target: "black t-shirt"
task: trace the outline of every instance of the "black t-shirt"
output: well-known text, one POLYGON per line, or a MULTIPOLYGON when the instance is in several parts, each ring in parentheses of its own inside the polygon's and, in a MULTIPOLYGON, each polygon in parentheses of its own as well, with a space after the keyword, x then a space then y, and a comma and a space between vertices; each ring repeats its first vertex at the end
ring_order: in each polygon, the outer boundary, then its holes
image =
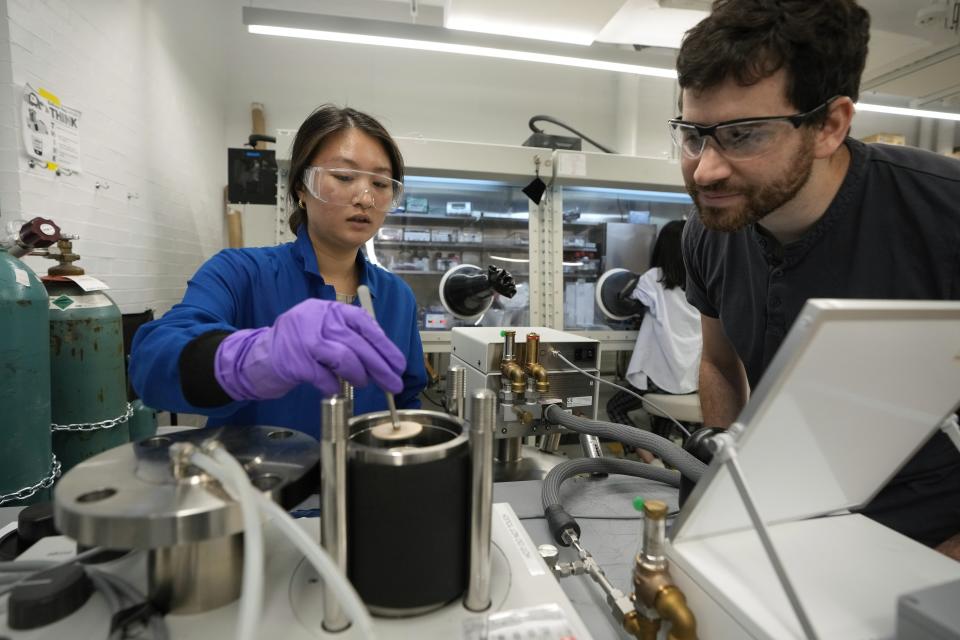
MULTIPOLYGON (((684 227, 683 252, 688 274, 686 292, 688 300, 705 315, 720 319, 724 331, 744 363, 751 388, 755 387, 805 302, 810 298, 905 299, 960 300, 960 161, 913 148, 884 145, 868 145, 848 138, 851 160, 847 175, 824 216, 799 240, 783 245, 757 224, 730 234, 706 229, 696 215, 684 227)), ((944 436, 932 438, 893 481, 960 463, 960 455, 944 436)))

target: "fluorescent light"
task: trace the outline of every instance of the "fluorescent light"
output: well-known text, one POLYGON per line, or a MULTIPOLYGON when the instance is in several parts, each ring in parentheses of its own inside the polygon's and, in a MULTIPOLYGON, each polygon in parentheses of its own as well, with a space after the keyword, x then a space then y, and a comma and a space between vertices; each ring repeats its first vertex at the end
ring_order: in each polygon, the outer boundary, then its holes
POLYGON ((595 37, 598 41, 671 48, 679 48, 684 34, 709 14, 709 7, 705 10, 691 10, 685 6, 677 8, 655 0, 627 0, 609 22, 595 37))
POLYGON ((960 113, 936 111, 897 107, 878 105, 863 103, 855 103, 856 109, 860 111, 871 112, 918 117, 947 120, 960 121, 960 113))
MULTIPOLYGON (((489 255, 490 259, 495 260, 506 262, 517 263, 528 263, 529 259, 510 258, 499 256, 493 255, 489 255)), ((563 266, 574 267, 579 267, 590 266, 580 262, 563 262, 561 263, 563 266)))
POLYGON ((495 58, 525 61, 672 79, 677 78, 675 70, 634 64, 635 52, 595 45, 587 47, 545 42, 537 42, 535 50, 513 38, 410 24, 243 7, 243 17, 250 33, 286 37, 461 54, 495 58))
POLYGON ((567 43, 586 47, 594 42, 594 33, 578 30, 544 27, 535 25, 486 20, 478 17, 464 17, 452 15, 445 15, 444 26, 450 29, 469 31, 483 33, 567 43))

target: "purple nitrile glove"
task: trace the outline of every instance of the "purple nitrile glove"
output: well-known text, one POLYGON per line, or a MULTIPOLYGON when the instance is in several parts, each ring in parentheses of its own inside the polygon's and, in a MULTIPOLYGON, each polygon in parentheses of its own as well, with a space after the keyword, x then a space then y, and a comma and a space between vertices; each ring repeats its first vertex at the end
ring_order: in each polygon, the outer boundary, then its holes
POLYGON ((239 330, 228 336, 218 347, 215 358, 215 377, 226 393, 235 400, 258 400, 280 398, 300 383, 309 383, 328 396, 339 392, 338 376, 360 388, 372 382, 384 390, 397 394, 404 388, 401 376, 406 366, 405 357, 370 316, 358 307, 328 300, 308 299, 279 316, 271 327, 239 330))

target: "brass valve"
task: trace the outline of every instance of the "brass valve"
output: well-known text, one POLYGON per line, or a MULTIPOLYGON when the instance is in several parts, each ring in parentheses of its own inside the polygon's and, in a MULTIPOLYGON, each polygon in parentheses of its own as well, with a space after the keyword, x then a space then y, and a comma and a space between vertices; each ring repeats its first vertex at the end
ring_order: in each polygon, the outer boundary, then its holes
POLYGON ((544 393, 549 392, 550 386, 546 369, 543 365, 539 363, 539 342, 540 338, 537 333, 528 333, 526 340, 526 361, 524 368, 528 376, 532 377, 535 382, 535 388, 537 392, 544 393))
MULTIPOLYGON (((671 623, 668 640, 697 640, 696 620, 686 603, 683 593, 673 582, 668 571, 668 562, 664 554, 666 517, 668 511, 666 503, 656 500, 651 500, 644 503, 644 518, 643 550, 636 556, 634 572, 634 599, 647 610, 654 609, 662 619, 671 623)), ((641 615, 640 619, 644 621, 640 626, 649 634, 651 629, 659 628, 659 622, 648 619, 641 615)))
POLYGON ((515 331, 508 330, 503 332, 504 338, 504 348, 500 367, 502 379, 509 380, 511 390, 513 393, 522 395, 526 389, 526 385, 527 377, 522 366, 516 360, 514 349, 515 347, 515 331))

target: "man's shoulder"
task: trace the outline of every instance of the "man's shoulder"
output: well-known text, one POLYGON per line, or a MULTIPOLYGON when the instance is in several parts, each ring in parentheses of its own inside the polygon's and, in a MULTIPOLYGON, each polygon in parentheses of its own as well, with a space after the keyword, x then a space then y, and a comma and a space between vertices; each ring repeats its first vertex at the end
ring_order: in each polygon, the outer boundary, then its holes
POLYGON ((947 189, 960 189, 960 160, 922 149, 898 145, 872 143, 865 146, 868 169, 883 174, 896 174, 909 176, 913 179, 926 185, 937 186, 947 189))

